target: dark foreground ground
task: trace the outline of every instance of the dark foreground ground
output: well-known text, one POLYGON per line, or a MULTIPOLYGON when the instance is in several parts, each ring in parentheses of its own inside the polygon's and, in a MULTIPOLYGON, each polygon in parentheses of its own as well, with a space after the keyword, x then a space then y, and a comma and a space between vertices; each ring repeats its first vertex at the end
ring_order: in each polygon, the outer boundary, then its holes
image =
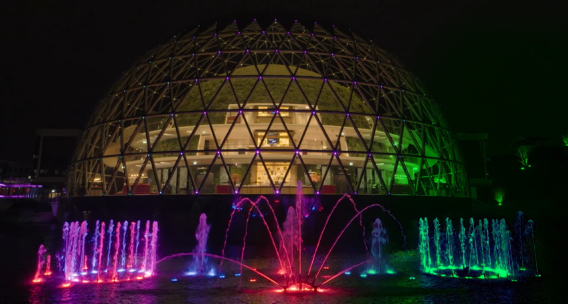
POLYGON ((355 275, 341 277, 322 292, 300 295, 278 293, 275 286, 259 278, 255 284, 248 281, 254 275, 244 272, 241 292, 237 287, 239 278, 232 276, 222 280, 214 278, 180 277, 177 282, 171 282, 171 276, 162 275, 143 281, 109 284, 79 285, 68 288, 59 288, 57 284, 21 285, 14 287, 9 291, 3 290, 3 303, 145 303, 562 303, 564 295, 560 295, 558 290, 547 284, 546 279, 539 280, 531 279, 517 282, 501 281, 451 279, 419 275, 413 280, 402 274, 392 275, 370 276, 364 279, 355 275))

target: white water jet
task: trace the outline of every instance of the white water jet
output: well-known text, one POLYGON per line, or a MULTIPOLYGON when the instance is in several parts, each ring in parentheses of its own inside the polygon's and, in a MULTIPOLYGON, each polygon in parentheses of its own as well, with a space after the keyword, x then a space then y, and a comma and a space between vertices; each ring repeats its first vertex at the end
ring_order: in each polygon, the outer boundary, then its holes
POLYGON ((207 224, 207 217, 205 213, 202 213, 199 219, 199 223, 195 233, 195 239, 198 241, 192 252, 197 255, 193 255, 193 261, 190 267, 188 274, 192 275, 199 274, 204 274, 208 271, 206 263, 206 259, 204 255, 206 252, 206 248, 208 236, 210 229, 210 225, 207 224))
POLYGON ((386 229, 383 226, 381 221, 378 217, 373 224, 373 229, 371 235, 371 254, 373 258, 372 268, 371 269, 379 273, 386 271, 386 262, 383 253, 383 246, 388 243, 388 238, 386 229))

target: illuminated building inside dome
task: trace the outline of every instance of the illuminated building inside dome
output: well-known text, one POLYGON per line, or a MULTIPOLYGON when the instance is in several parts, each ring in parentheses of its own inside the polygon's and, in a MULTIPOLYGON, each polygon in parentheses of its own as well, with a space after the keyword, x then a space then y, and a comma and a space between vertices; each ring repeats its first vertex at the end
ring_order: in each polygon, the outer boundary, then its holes
POLYGON ((297 22, 287 29, 276 21, 264 28, 255 21, 241 29, 235 21, 222 29, 215 25, 182 32, 149 52, 121 76, 95 110, 79 140, 69 171, 69 196, 189 194, 294 194, 298 180, 303 182, 305 194, 340 194, 454 196, 469 197, 464 167, 455 139, 438 107, 426 93, 417 78, 405 69, 388 53, 356 34, 333 27, 329 31, 316 23, 311 30, 297 22))

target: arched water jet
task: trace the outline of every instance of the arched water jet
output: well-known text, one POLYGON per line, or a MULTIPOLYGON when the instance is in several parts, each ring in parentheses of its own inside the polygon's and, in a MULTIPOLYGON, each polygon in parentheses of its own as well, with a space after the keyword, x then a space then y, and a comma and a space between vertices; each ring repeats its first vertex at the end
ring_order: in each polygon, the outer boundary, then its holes
MULTIPOLYGON (((331 217, 340 202, 345 198, 346 198, 351 202, 355 212, 359 212, 354 201, 350 195, 346 193, 336 202, 330 213, 327 218, 323 228, 321 232, 311 261, 310 266, 308 270, 307 277, 310 275, 316 255, 324 233, 331 217)), ((390 211, 381 206, 381 209, 391 217, 399 226, 403 240, 403 248, 407 247, 406 246, 406 237, 402 225, 390 211)), ((361 213, 359 223, 362 228, 363 232, 363 239, 366 252, 368 252, 368 248, 366 244, 365 235, 365 228, 362 222, 362 215, 361 213)), ((325 263, 321 263, 318 273, 322 270, 321 269, 325 263)))
MULTIPOLYGON (((234 208, 233 212, 232 212, 225 235, 224 243, 221 256, 224 257, 224 253, 226 245, 227 239, 228 234, 233 217, 237 209, 245 202, 251 203, 254 208, 258 211, 269 234, 271 240, 276 252, 277 257, 279 261, 281 267, 284 268, 281 257, 280 256, 274 238, 262 213, 258 207, 258 203, 263 200, 266 202, 270 209, 275 220, 280 239, 282 239, 282 233, 280 227, 279 227, 277 218, 275 213, 267 198, 261 195, 256 201, 253 201, 248 198, 244 198, 238 201, 234 208)), ((221 272, 222 265, 224 260, 222 260, 219 267, 219 272, 221 272)), ((289 260, 287 264, 291 265, 289 260)))
MULTIPOLYGON (((354 220, 358 217, 365 211, 371 208, 378 207, 382 209, 384 211, 390 214, 382 205, 378 204, 374 204, 367 206, 358 212, 345 226, 341 232, 336 239, 332 246, 329 250, 315 276, 313 280, 315 282, 324 265, 336 244, 345 231, 354 220)), ((404 233, 403 236, 405 238, 404 233)))

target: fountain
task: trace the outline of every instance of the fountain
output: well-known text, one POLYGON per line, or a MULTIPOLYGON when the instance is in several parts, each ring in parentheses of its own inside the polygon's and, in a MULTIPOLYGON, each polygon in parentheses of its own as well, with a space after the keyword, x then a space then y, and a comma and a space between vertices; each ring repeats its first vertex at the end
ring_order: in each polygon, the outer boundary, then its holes
POLYGON ((205 258, 206 246, 210 227, 207 223, 207 217, 205 213, 201 213, 199 220, 199 224, 195 233, 195 237, 197 241, 197 245, 195 247, 192 252, 196 254, 193 257, 193 261, 186 274, 191 276, 209 273, 206 257, 205 258))
MULTIPOLYGON (((107 232, 109 240, 105 249, 105 222, 96 221, 93 235, 91 239, 92 245, 91 250, 86 246, 86 242, 89 230, 87 221, 80 222, 63 223, 63 248, 57 255, 60 260, 58 264, 63 265, 59 268, 63 274, 63 282, 62 287, 68 287, 73 283, 97 283, 127 281, 133 279, 141 279, 152 276, 155 272, 158 235, 158 223, 154 220, 151 233, 149 231, 149 220, 147 224, 146 231, 144 235, 145 249, 141 263, 137 262, 138 251, 134 251, 134 242, 139 243, 139 230, 140 226, 133 222, 128 225, 128 220, 122 224, 118 221, 115 227, 111 219, 107 232), (106 248, 106 267, 102 262, 106 248), (131 244, 127 250, 127 243, 131 244)), ((45 281, 45 276, 51 276, 51 255, 43 256, 47 251, 42 244, 38 250, 37 271, 32 282, 37 283, 45 281)), ((57 275, 52 279, 58 279, 57 275)))
MULTIPOLYGON (((505 278, 510 277, 515 280, 517 271, 526 271, 529 258, 527 250, 520 250, 513 256, 512 248, 526 248, 526 241, 528 234, 532 236, 532 221, 528 221, 526 226, 531 228, 523 230, 517 226, 523 227, 525 224, 515 223, 517 237, 513 239, 504 219, 499 220, 495 219, 491 220, 491 230, 488 219, 479 220, 477 227, 473 218, 469 219, 469 228, 466 233, 463 219, 460 219, 460 225, 459 236, 460 246, 456 248, 454 244, 452 221, 446 217, 446 230, 445 241, 440 236, 440 225, 438 219, 434 220, 434 250, 437 260, 433 262, 430 254, 431 250, 429 241, 430 237, 428 230, 428 219, 420 219, 419 235, 420 239, 420 253, 421 267, 425 273, 442 276, 485 279, 490 278, 505 278), (440 254, 445 247, 445 259, 441 259, 440 254), (454 256, 459 258, 456 264, 454 256)), ((535 266, 537 275, 538 273, 535 254, 535 266)), ((522 214, 516 218, 522 222, 522 214)))
POLYGON ((367 272, 370 274, 393 272, 387 268, 386 262, 383 251, 383 247, 388 243, 387 231, 383 226, 381 221, 378 217, 373 224, 373 228, 371 236, 371 253, 372 257, 371 266, 367 272))
MULTIPOLYGON (((343 274, 348 275, 360 269, 365 269, 358 273, 361 278, 380 273, 393 274, 385 258, 385 248, 389 240, 383 221, 377 217, 373 222, 370 237, 366 236, 363 213, 372 208, 379 208, 399 225, 404 247, 406 240, 401 224, 389 211, 379 204, 371 204, 359 210, 350 195, 345 194, 333 205, 320 233, 311 257, 306 259, 302 234, 305 221, 315 209, 311 201, 307 207, 302 192, 302 185, 299 181, 295 203, 285 208, 286 216, 281 225, 272 206, 266 197, 261 196, 255 201, 244 197, 235 203, 227 227, 220 256, 207 252, 207 243, 211 227, 207 222, 207 214, 201 213, 195 235, 197 243, 192 252, 175 254, 158 260, 157 254, 158 238, 158 222, 146 221, 144 229, 140 234, 141 222, 109 221, 108 227, 104 222, 96 221, 89 247, 86 243, 89 231, 87 221, 63 223, 63 248, 58 255, 65 288, 76 283, 96 283, 138 280, 155 275, 158 263, 182 256, 191 256, 192 260, 185 275, 225 278, 226 274, 223 270, 223 261, 235 264, 239 267, 234 274, 238 279, 241 288, 244 268, 280 287, 278 291, 295 292, 309 292, 322 291, 321 287, 343 274), (272 266, 259 270, 244 261, 250 218, 256 216, 260 218, 266 229, 276 257, 278 278, 272 277, 272 266), (328 271, 330 267, 326 263, 339 240, 356 219, 362 232, 361 241, 367 257, 332 274, 328 271), (240 259, 231 259, 225 256, 228 234, 236 212, 247 208, 240 259), (341 201, 347 201, 354 214, 324 251, 320 246, 327 226, 341 201), (218 266, 212 265, 211 258, 220 260, 218 266), (268 207, 261 212, 261 205, 268 207)), ((527 268, 534 264, 537 276, 539 276, 535 250, 533 259, 528 245, 535 249, 533 220, 524 221, 524 215, 519 212, 515 226, 515 236, 509 231, 504 219, 461 220, 455 234, 451 218, 445 218, 445 233, 439 220, 435 217, 431 230, 427 218, 419 218, 419 256, 421 266, 425 273, 444 277, 479 278, 516 278, 519 271, 528 273, 527 268)), ((44 282, 51 274, 50 257, 44 247, 40 245, 34 283, 44 282)), ((253 276, 248 282, 257 282, 253 276)))
MULTIPOLYGON (((377 261, 379 263, 361 273, 361 278, 380 270, 391 274, 386 268, 382 251, 387 241, 386 232, 379 218, 374 222, 371 240, 371 253, 372 259, 367 258, 332 275, 320 276, 322 269, 329 269, 326 262, 338 241, 353 221, 358 220, 362 233, 361 241, 366 251, 368 250, 365 234, 365 228, 362 221, 362 214, 366 211, 373 208, 379 208, 389 216, 399 225, 403 241, 403 248, 406 244, 406 238, 403 231, 402 226, 394 216, 380 204, 373 204, 359 210, 350 195, 345 194, 336 202, 327 218, 315 247, 312 257, 305 260, 306 264, 303 264, 302 231, 304 220, 310 216, 310 211, 315 211, 315 206, 310 206, 302 196, 302 183, 298 182, 295 204, 286 208, 286 218, 282 226, 278 225, 278 220, 274 209, 266 197, 261 196, 255 201, 245 197, 234 204, 225 235, 221 255, 206 253, 205 248, 209 227, 206 223, 206 216, 202 213, 196 233, 198 244, 192 252, 176 254, 162 258, 157 263, 184 256, 192 256, 193 260, 191 264, 189 273, 203 273, 208 269, 202 266, 206 256, 221 260, 216 272, 220 278, 226 278, 223 269, 223 262, 227 261, 239 265, 239 272, 234 273, 239 279, 239 286, 241 286, 241 274, 244 267, 278 286, 280 291, 309 292, 322 291, 321 287, 343 274, 347 274, 358 267, 377 261), (251 266, 244 264, 244 255, 247 238, 248 226, 251 214, 259 216, 267 230, 279 267, 278 274, 281 279, 275 279, 251 266), (344 200, 348 201, 356 213, 349 221, 338 235, 329 249, 320 256, 319 266, 315 266, 315 259, 322 240, 323 235, 338 204, 344 200), (240 260, 228 259, 225 255, 228 235, 236 212, 242 210, 245 205, 250 205, 245 222, 245 228, 240 260), (272 220, 277 224, 275 228, 275 235, 266 220, 272 220), (259 207, 260 204, 266 204, 269 213, 262 213, 259 207)), ((249 282, 255 282, 254 278, 249 282)))

